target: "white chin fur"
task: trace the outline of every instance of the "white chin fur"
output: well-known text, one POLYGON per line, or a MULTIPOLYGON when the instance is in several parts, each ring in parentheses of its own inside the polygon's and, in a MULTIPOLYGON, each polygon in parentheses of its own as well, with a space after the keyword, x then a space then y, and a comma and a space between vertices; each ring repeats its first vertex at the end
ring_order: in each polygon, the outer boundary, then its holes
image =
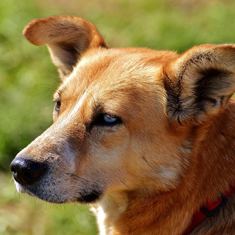
POLYGON ((22 193, 26 193, 26 192, 25 188, 21 186, 18 182, 15 181, 16 188, 17 192, 22 193))

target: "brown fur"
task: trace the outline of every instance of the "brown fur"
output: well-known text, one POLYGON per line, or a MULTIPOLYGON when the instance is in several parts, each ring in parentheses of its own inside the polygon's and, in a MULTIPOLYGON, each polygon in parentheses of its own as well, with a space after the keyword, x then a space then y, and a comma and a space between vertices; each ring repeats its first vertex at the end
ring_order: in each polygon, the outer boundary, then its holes
MULTIPOLYGON (((166 51, 155 51, 143 48, 108 48, 103 39, 94 26, 81 18, 66 16, 58 16, 35 20, 26 27, 24 34, 29 41, 36 45, 47 44, 53 61, 58 68, 63 82, 56 92, 54 99, 61 102, 60 111, 53 111, 54 124, 17 156, 48 164, 50 171, 41 181, 32 186, 23 186, 17 183, 18 191, 28 193, 50 202, 61 203, 76 201, 82 202, 81 197, 95 191, 101 194, 97 200, 91 203, 99 224, 101 235, 181 235, 189 225, 193 215, 205 202, 216 200, 235 183, 235 133, 235 106, 234 99, 230 99, 235 89, 235 45, 204 45, 193 48, 181 55, 166 51), (121 123, 109 126, 98 123, 106 112, 120 118, 121 123)), ((231 196, 227 204, 210 218, 208 218, 193 230, 192 235, 204 234, 208 235, 235 234, 235 196, 231 196)))

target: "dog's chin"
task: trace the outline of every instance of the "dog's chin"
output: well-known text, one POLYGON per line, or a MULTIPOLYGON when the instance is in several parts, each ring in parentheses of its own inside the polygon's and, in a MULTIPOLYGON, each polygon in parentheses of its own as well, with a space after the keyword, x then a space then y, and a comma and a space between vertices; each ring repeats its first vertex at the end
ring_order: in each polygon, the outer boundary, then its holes
POLYGON ((15 181, 16 188, 19 193, 25 193, 29 195, 50 203, 59 204, 63 204, 71 202, 78 202, 83 204, 87 204, 94 203, 100 200, 102 196, 103 192, 96 190, 94 190, 88 193, 80 193, 78 197, 74 199, 63 197, 59 197, 52 194, 54 193, 45 193, 45 191, 38 190, 36 187, 24 187, 18 183, 16 182, 15 181))
POLYGON ((80 196, 75 199, 70 199, 63 197, 64 198, 56 197, 53 195, 48 195, 42 194, 36 191, 30 190, 25 189, 24 193, 30 194, 29 195, 37 198, 50 203, 57 204, 63 204, 72 202, 76 202, 84 204, 88 204, 97 202, 101 197, 102 195, 103 194, 97 191, 94 191, 88 194, 78 195, 80 196))
POLYGON ((58 204, 63 204, 67 203, 72 202, 72 201, 64 197, 61 197, 63 198, 54 195, 42 193, 31 189, 26 189, 26 193, 31 196, 34 197, 35 197, 41 200, 49 203, 58 204))

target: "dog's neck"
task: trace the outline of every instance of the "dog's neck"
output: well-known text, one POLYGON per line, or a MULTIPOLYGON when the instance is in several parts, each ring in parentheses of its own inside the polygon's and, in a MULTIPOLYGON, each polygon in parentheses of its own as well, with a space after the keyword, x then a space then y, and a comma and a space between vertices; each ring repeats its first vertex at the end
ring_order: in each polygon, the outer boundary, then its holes
POLYGON ((99 224, 100 235, 112 235, 116 234, 114 226, 115 223, 119 218, 126 210, 128 206, 128 198, 126 193, 117 193, 110 195, 106 195, 102 200, 102 201, 98 203, 93 205, 91 209, 93 211, 97 218, 98 226, 99 224))
POLYGON ((142 193, 134 192, 115 194, 115 196, 106 196, 99 204, 94 206, 93 208, 99 225, 100 235, 131 235, 142 234, 144 235, 159 234, 163 235, 176 234, 176 224, 178 230, 181 231, 186 227, 188 222, 185 216, 188 212, 188 208, 191 207, 192 200, 188 200, 184 201, 178 198, 174 200, 169 194, 160 196, 155 194, 138 197, 142 193), (166 223, 166 221, 174 221, 174 223, 166 223), (180 209, 181 213, 177 213, 180 209))
POLYGON ((217 200, 221 193, 226 192, 230 186, 235 184, 235 168, 233 167, 235 163, 235 134, 233 130, 235 130, 235 102, 231 99, 226 110, 220 116, 216 117, 209 129, 204 140, 198 145, 197 150, 191 157, 194 162, 193 166, 189 167, 188 171, 181 183, 176 189, 170 192, 161 194, 145 194, 142 192, 135 191, 106 196, 96 207, 96 215, 99 222, 101 235, 129 235, 140 234, 144 235, 159 234, 163 235, 176 234, 182 234, 188 226, 193 215, 206 201, 210 201, 217 200), (128 231, 123 229, 128 227, 128 231))

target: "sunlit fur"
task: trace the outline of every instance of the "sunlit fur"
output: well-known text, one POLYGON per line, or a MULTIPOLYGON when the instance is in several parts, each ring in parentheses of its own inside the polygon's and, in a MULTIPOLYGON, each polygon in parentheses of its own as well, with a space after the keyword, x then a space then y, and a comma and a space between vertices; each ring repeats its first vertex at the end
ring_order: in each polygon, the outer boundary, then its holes
MULTIPOLYGON (((36 45, 47 44, 54 63, 58 66, 62 81, 54 96, 55 101, 61 100, 60 112, 53 111, 54 124, 16 156, 23 158, 29 158, 35 161, 47 163, 49 170, 39 183, 20 189, 43 200, 54 203, 83 202, 82 198, 91 193, 98 193, 96 200, 90 202, 97 219, 101 235, 180 235, 187 228, 195 211, 207 201, 213 201, 235 183, 235 130, 235 104, 233 99, 229 100, 235 89, 235 47, 231 45, 216 46, 206 45, 195 47, 181 55, 166 51, 156 51, 143 48, 123 48, 109 49, 100 35, 93 25, 80 18, 63 16, 34 20, 26 27, 24 34, 29 41, 36 45), (111 126, 97 125, 94 120, 101 113, 109 113, 121 119, 121 124, 111 126)), ((235 234, 234 196, 230 197, 227 205, 222 208, 212 217, 207 219, 192 232, 193 235, 205 234, 210 235, 235 234)))

